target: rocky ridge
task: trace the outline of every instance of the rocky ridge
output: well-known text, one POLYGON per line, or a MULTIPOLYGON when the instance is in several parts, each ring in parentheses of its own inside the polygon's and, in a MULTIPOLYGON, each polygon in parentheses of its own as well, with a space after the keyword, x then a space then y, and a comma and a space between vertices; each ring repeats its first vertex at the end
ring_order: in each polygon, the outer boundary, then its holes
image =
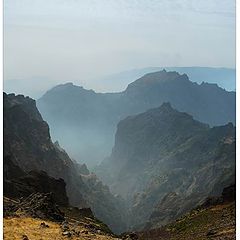
POLYGON ((66 190, 70 205, 80 207, 91 207, 95 215, 108 224, 114 231, 118 232, 123 231, 124 227, 121 210, 121 202, 112 195, 107 187, 101 183, 94 174, 90 174, 83 165, 84 171, 79 171, 79 167, 72 161, 64 150, 57 143, 53 144, 50 137, 48 124, 42 118, 36 107, 35 101, 27 97, 21 95, 7 94, 4 93, 4 186, 4 193, 12 195, 14 189, 15 197, 20 195, 25 196, 29 193, 35 192, 39 183, 39 190, 51 190, 56 189, 55 193, 59 196, 59 191, 62 192, 62 197, 58 198, 63 202, 66 200, 65 189, 66 182, 66 190), (56 187, 56 183, 60 186, 64 187, 56 187), (46 172, 45 176, 41 171, 46 172), (53 178, 59 179, 63 180, 54 180, 53 178), (50 187, 45 189, 46 185, 50 187))
POLYGON ((111 155, 99 168, 98 173, 104 181, 108 183, 114 193, 118 194, 124 197, 131 211, 128 224, 130 228, 137 229, 144 228, 146 225, 153 228, 161 226, 166 224, 181 216, 199 204, 208 196, 220 194, 223 188, 235 182, 235 161, 236 157, 235 140, 235 127, 231 123, 221 126, 212 128, 207 125, 197 121, 189 114, 177 111, 168 103, 164 103, 161 107, 149 110, 141 114, 128 117, 119 123, 115 139, 115 145, 111 155))

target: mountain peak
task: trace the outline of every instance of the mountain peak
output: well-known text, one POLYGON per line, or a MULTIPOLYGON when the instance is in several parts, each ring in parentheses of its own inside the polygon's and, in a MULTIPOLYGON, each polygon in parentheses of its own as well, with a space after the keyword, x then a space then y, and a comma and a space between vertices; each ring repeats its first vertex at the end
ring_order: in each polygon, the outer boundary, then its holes
POLYGON ((8 94, 4 93, 4 109, 9 109, 14 107, 21 108, 21 111, 27 112, 31 118, 40 121, 42 121, 42 118, 39 112, 36 107, 36 101, 28 96, 20 95, 22 94, 16 95, 14 93, 8 94))
POLYGON ((57 85, 51 89, 54 90, 63 89, 67 88, 78 87, 71 82, 66 82, 68 83, 65 83, 57 85))
POLYGON ((76 86, 71 82, 66 82, 68 83, 61 84, 61 86, 66 87, 71 87, 76 86))
POLYGON ((165 81, 174 79, 181 76, 185 75, 188 76, 185 74, 182 75, 175 71, 166 71, 166 69, 164 69, 161 71, 153 72, 145 74, 145 75, 138 79, 143 79, 147 78, 149 80, 158 80, 165 81))
POLYGON ((171 105, 170 102, 164 102, 160 107, 160 109, 166 111, 164 110, 169 111, 170 111, 174 110, 171 105))
POLYGON ((161 71, 159 71, 145 74, 145 75, 128 85, 126 91, 130 91, 128 90, 133 89, 140 87, 144 87, 145 88, 146 86, 164 83, 173 81, 177 80, 178 81, 190 81, 187 75, 186 74, 182 74, 182 75, 175 71, 167 71, 164 69, 161 71))

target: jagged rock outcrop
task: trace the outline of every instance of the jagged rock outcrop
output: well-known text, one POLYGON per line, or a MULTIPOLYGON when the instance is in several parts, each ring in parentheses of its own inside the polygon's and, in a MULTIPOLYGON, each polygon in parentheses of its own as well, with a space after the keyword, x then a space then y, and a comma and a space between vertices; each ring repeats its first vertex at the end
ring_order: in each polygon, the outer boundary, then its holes
POLYGON ((27 216, 31 216, 31 217, 49 220, 56 221, 64 221, 64 213, 60 210, 58 206, 57 206, 52 193, 44 193, 46 194, 38 193, 33 193, 26 198, 21 201, 17 206, 16 212, 17 211, 24 211, 27 216))
POLYGON ((32 194, 40 192, 41 193, 52 193, 52 197, 56 203, 62 206, 68 206, 69 203, 66 191, 66 184, 63 179, 56 179, 47 175, 47 173, 42 171, 31 171, 19 177, 15 177, 9 178, 4 178, 4 196, 9 197, 14 199, 18 199, 22 197, 27 197, 32 194))
MULTIPOLYGON (((52 143, 49 132, 49 128, 46 122, 42 118, 36 107, 36 103, 33 99, 19 95, 16 96, 13 94, 8 95, 4 93, 4 167, 6 168, 12 164, 22 169, 23 172, 28 172, 32 170, 43 171, 47 172, 48 175, 57 178, 63 178, 67 184, 67 192, 70 198, 71 203, 76 203, 76 201, 84 205, 84 200, 77 185, 73 182, 74 166, 71 160, 66 153, 61 151, 52 143), (75 198, 71 195, 74 191, 75 198), (10 165, 9 161, 13 162, 10 165)), ((77 181, 81 184, 81 178, 77 181)))
MULTIPOLYGON (((8 95, 4 93, 4 175, 5 185, 4 192, 12 195, 11 188, 14 188, 15 194, 26 194, 29 192, 35 192, 36 188, 43 191, 51 191, 55 189, 56 195, 59 196, 59 192, 57 188, 54 184, 59 182, 58 186, 65 184, 60 180, 55 180, 61 178, 66 182, 66 189, 68 198, 71 205, 79 207, 91 207, 96 216, 108 224, 114 231, 119 232, 123 231, 125 226, 122 218, 121 207, 118 200, 110 193, 109 189, 100 182, 96 177, 91 175, 85 167, 76 166, 74 162, 69 157, 67 153, 60 147, 58 143, 53 144, 50 137, 48 124, 42 118, 36 107, 36 104, 34 100, 24 96, 11 94, 8 95), (47 173, 50 177, 41 172, 36 174, 36 172, 43 171, 47 173), (39 188, 36 187, 39 183, 39 188), (48 187, 43 187, 48 184, 48 187), (54 181, 52 178, 56 178, 54 181)), ((66 200, 63 192, 63 202, 66 200)), ((63 188, 59 187, 60 192, 63 188)))
POLYGON ((59 140, 64 147, 75 159, 85 161, 89 164, 94 165, 110 154, 114 141, 114 136, 116 129, 117 123, 121 120, 130 115, 141 113, 151 108, 158 107, 164 102, 170 102, 177 110, 186 112, 190 114, 196 119, 212 126, 225 124, 229 122, 235 123, 235 92, 228 92, 214 84, 205 83, 199 84, 191 82, 186 74, 182 75, 176 72, 168 72, 164 70, 157 72, 147 74, 130 84, 125 91, 118 93, 110 93, 102 94, 76 86, 70 83, 59 85, 50 90, 39 99, 37 103, 40 111, 44 119, 50 124, 52 135, 54 138, 59 140))
POLYGON ((200 205, 200 208, 205 208, 207 207, 230 202, 236 201, 236 187, 235 183, 234 183, 229 186, 225 187, 222 192, 221 196, 210 196, 206 198, 204 202, 200 205))
MULTIPOLYGON (((39 192, 35 192, 31 194, 30 194, 26 197, 17 198, 13 197, 16 199, 5 197, 4 195, 3 203, 4 201, 3 212, 5 217, 14 217, 18 216, 18 217, 22 216, 27 217, 37 218, 59 222, 62 222, 64 219, 64 214, 60 209, 56 201, 56 198, 52 192, 44 193, 39 192)), ((65 206, 61 205, 63 207, 67 207, 65 204, 65 206)))
POLYGON ((223 188, 235 182, 235 127, 230 123, 226 125, 211 128, 207 125, 195 120, 189 114, 177 111, 168 103, 164 103, 161 107, 149 110, 141 114, 128 117, 119 123, 115 138, 115 144, 111 156, 99 168, 99 174, 103 173, 101 177, 110 185, 113 192, 119 194, 125 198, 129 204, 132 216, 129 226, 137 228, 143 228, 149 219, 148 226, 159 226, 167 223, 177 218, 197 205, 209 195, 216 195, 220 194, 223 188))

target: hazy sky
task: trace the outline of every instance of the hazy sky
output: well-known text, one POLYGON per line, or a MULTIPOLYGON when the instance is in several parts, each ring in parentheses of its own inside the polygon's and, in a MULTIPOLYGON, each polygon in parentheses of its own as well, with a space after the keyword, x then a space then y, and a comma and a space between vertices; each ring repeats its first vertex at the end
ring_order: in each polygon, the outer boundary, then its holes
POLYGON ((135 68, 154 66, 214 66, 235 67, 235 0, 89 0, 4 0, 4 88, 9 91, 17 91, 37 98, 42 92, 56 84, 71 81, 96 90, 102 89, 101 82, 96 80, 106 75, 135 68))

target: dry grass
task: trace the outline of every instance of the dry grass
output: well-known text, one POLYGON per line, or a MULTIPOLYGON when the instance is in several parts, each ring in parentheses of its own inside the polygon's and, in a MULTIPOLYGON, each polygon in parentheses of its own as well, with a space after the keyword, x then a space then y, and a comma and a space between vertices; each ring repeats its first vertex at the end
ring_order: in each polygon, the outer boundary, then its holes
MULTIPOLYGON (((79 239, 80 240, 88 239, 111 240, 115 238, 108 236, 107 236, 90 233, 86 234, 85 233, 81 233, 79 237, 75 236, 73 236, 69 238, 65 236, 62 236, 62 231, 59 224, 53 222, 47 221, 45 221, 38 219, 26 217, 12 218, 4 218, 3 224, 4 226, 3 230, 4 234, 4 239, 7 240, 21 240, 23 237, 23 235, 27 235, 28 239, 31 240, 63 240, 70 239, 75 240, 79 239), (43 228, 39 225, 43 222, 45 222, 48 226, 49 224, 49 228, 43 228)), ((80 229, 80 226, 78 230, 87 230, 82 227, 80 229)))

